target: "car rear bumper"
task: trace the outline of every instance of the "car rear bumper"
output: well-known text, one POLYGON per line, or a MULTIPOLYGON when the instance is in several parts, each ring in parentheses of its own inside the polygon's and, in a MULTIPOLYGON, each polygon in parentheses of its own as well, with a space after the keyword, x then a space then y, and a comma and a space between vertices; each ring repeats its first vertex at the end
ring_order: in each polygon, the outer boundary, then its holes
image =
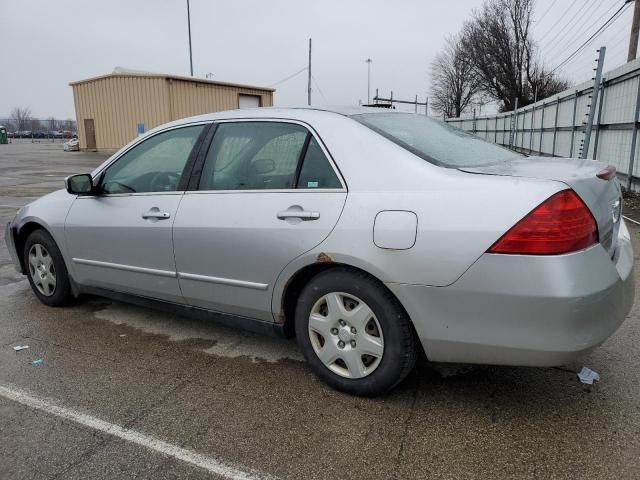
POLYGON ((12 227, 12 222, 7 222, 5 229, 5 243, 9 252, 10 256, 15 268, 17 272, 23 273, 22 268, 16 248, 15 243, 14 230, 12 227))
POLYGON ((551 366, 566 363, 596 347, 615 332, 627 316, 634 302, 633 252, 629 233, 623 222, 620 227, 615 255, 612 259, 600 244, 580 252, 557 256, 528 256, 485 254, 476 261, 458 281, 447 287, 433 287, 399 284, 387 284, 403 304, 411 317, 429 360, 444 362, 539 366, 551 366))

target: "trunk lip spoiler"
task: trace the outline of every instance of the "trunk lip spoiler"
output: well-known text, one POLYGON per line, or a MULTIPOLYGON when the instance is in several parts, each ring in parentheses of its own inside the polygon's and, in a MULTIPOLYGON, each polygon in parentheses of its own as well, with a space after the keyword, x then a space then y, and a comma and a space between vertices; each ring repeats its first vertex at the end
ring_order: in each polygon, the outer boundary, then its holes
POLYGON ((596 178, 597 177, 604 180, 609 180, 614 177, 615 177, 617 171, 616 167, 612 165, 608 165, 608 166, 601 170, 596 174, 596 178))

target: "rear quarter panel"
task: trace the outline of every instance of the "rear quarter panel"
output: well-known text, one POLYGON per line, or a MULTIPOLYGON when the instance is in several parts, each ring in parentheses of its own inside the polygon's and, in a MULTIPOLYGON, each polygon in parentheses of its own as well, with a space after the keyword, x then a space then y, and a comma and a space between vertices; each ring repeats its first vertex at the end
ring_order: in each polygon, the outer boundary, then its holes
POLYGON ((397 146, 360 125, 343 125, 340 133, 318 121, 314 126, 322 137, 344 176, 349 190, 344 210, 335 228, 324 242, 292 261, 281 273, 274 291, 273 312, 280 312, 280 299, 287 282, 299 269, 319 261, 351 265, 372 274, 383 282, 433 286, 450 286, 503 234, 530 211, 554 193, 566 188, 565 184, 555 181, 473 174, 435 166, 397 146), (383 249, 376 246, 373 240, 373 227, 376 215, 383 210, 407 210, 415 213, 418 218, 416 241, 412 248, 404 250, 383 249))

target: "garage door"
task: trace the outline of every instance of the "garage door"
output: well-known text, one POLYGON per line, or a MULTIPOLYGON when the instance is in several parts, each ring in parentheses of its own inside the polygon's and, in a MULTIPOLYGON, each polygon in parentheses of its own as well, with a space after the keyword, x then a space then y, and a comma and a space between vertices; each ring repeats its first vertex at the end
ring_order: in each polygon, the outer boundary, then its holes
POLYGON ((239 94, 239 109, 251 108, 255 108, 260 107, 260 96, 254 95, 249 95, 239 94))

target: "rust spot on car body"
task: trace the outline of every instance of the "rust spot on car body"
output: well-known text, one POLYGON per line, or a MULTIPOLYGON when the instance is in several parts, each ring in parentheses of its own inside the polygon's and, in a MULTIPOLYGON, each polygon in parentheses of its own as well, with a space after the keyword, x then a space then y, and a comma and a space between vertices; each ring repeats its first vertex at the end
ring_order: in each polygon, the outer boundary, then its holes
POLYGON ((333 263, 333 259, 330 256, 323 252, 322 252, 320 253, 319 253, 316 259, 316 262, 321 263, 333 263))

